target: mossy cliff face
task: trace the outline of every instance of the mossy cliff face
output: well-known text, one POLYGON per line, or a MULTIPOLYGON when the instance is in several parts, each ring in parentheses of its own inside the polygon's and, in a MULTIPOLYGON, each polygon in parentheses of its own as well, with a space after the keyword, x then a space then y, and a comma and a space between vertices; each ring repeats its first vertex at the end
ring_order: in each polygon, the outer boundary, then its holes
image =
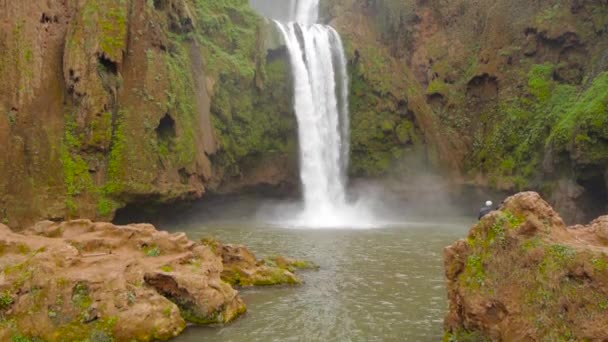
POLYGON ((500 209, 491 213, 472 228, 467 239, 458 241, 445 250, 445 268, 448 284, 449 312, 445 320, 446 335, 444 341, 586 341, 603 340, 607 338, 608 308, 608 216, 600 217, 587 226, 566 227, 562 219, 537 193, 528 192, 518 194, 506 200, 500 209))
POLYGON ((344 42, 349 64, 351 91, 350 101, 351 121, 351 164, 350 173, 354 176, 377 176, 396 170, 397 162, 418 146, 426 146, 430 149, 427 154, 436 165, 440 158, 454 169, 458 169, 457 160, 453 158, 444 159, 449 153, 449 142, 439 139, 436 121, 429 106, 424 103, 424 95, 411 84, 414 79, 413 75, 406 65, 393 56, 388 46, 378 39, 382 30, 374 23, 373 18, 363 5, 352 1, 326 1, 324 10, 326 18, 340 33, 344 42))
POLYGON ((604 1, 463 1, 330 0, 325 5, 325 19, 337 26, 348 46, 353 86, 352 110, 354 171, 372 169, 371 173, 386 170, 386 165, 407 153, 410 144, 419 141, 428 144, 429 159, 461 174, 457 179, 507 190, 534 188, 550 196, 569 219, 578 220, 597 213, 580 209, 591 208, 593 202, 606 202, 608 190, 606 178, 608 152, 606 79, 608 66, 608 4, 604 1), (420 137, 403 146, 402 139, 394 139, 392 127, 403 136, 410 136, 398 130, 412 126, 420 137), (375 148, 374 141, 383 140, 382 149, 375 148))
POLYGON ((133 202, 162 202, 199 197, 208 191, 233 191, 242 187, 269 183, 275 185, 294 179, 295 121, 292 114, 288 64, 285 52, 279 48, 268 50, 272 27, 252 11, 245 0, 204 1, 200 0, 89 0, 85 1, 49 1, 44 3, 3 3, 1 8, 0 45, 0 155, 0 220, 13 225, 22 225, 39 218, 96 217, 110 219, 117 208, 133 202))

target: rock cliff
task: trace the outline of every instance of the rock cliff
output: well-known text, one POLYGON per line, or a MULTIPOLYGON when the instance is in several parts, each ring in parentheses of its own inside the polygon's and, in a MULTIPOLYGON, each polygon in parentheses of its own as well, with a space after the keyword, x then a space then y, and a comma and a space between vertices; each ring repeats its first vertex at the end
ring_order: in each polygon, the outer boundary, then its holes
POLYGON ((42 218, 61 219, 73 217, 111 218, 116 209, 130 203, 164 203, 180 199, 197 198, 209 191, 231 191, 260 184, 278 185, 296 179, 295 119, 292 114, 288 62, 284 51, 276 43, 268 23, 252 11, 246 0, 203 1, 185 0, 52 0, 41 2, 0 1, 0 156, 0 222, 23 226, 42 218))
POLYGON ((467 239, 458 241, 445 250, 445 270, 448 281, 449 312, 445 319, 446 341, 598 341, 608 339, 608 236, 608 216, 600 217, 587 226, 566 227, 562 219, 537 193, 528 192, 518 194, 505 200, 500 209, 491 213, 472 228, 467 239))
POLYGON ((376 174, 398 169, 399 161, 416 146, 424 146, 430 159, 450 170, 453 179, 510 191, 537 189, 556 205, 569 221, 581 221, 595 217, 608 209, 608 121, 608 2, 589 0, 493 1, 471 0, 328 0, 325 7, 325 19, 337 26, 348 46, 353 92, 352 102, 353 130, 353 171, 376 174))
MULTIPOLYGON (((297 183, 296 123, 292 107, 292 89, 287 54, 271 24, 253 12, 247 0, 52 0, 25 4, 0 0, 0 155, 0 221, 23 226, 42 218, 59 219, 78 217, 111 219, 117 209, 129 204, 163 203, 200 197, 207 192, 232 192, 262 184, 281 185, 297 183)), ((350 174, 356 177, 414 173, 419 167, 406 162, 413 155, 422 155, 422 163, 443 168, 452 180, 512 191, 535 188, 562 212, 567 221, 582 221, 605 211, 608 198, 608 38, 608 2, 604 0, 499 0, 491 2, 479 0, 322 0, 324 20, 337 27, 346 44, 351 84, 352 146, 350 174)))

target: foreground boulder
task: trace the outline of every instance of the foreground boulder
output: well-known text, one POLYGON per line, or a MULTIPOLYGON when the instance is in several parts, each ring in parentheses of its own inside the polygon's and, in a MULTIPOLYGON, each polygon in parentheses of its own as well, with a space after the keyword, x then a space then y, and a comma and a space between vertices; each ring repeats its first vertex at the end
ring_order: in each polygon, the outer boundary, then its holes
POLYGON ((448 281, 449 312, 445 319, 446 341, 584 341, 608 341, 608 216, 601 217, 587 226, 566 227, 562 219, 537 193, 527 192, 508 198, 499 210, 491 213, 473 227, 467 239, 458 241, 445 250, 445 268, 448 281))
POLYGON ((244 312, 246 308, 237 291, 220 278, 223 270, 222 257, 212 246, 191 241, 182 233, 172 234, 156 230, 153 226, 145 224, 123 226, 79 220, 63 223, 43 222, 18 234, 0 224, 0 341, 38 339, 49 341, 144 341, 169 339, 179 334, 189 322, 200 324, 229 322, 244 312))

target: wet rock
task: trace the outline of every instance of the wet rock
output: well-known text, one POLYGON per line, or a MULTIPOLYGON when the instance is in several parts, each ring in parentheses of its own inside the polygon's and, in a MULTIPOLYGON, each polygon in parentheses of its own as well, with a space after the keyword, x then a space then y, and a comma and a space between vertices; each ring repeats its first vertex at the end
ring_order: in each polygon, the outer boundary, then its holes
POLYGON ((263 286, 289 284, 299 284, 303 281, 293 273, 297 269, 305 269, 315 268, 316 266, 310 262, 280 257, 274 257, 263 260, 257 260, 255 256, 247 247, 240 245, 222 245, 215 248, 221 255, 224 269, 221 275, 223 280, 233 285, 246 287, 251 286, 263 286))
POLYGON ((534 341, 549 340, 608 340, 608 314, 608 216, 600 217, 587 226, 566 227, 562 219, 536 192, 524 192, 507 199, 501 209, 490 214, 472 228, 467 239, 458 241, 445 249, 445 272, 448 286, 449 311, 445 319, 446 340, 534 341))

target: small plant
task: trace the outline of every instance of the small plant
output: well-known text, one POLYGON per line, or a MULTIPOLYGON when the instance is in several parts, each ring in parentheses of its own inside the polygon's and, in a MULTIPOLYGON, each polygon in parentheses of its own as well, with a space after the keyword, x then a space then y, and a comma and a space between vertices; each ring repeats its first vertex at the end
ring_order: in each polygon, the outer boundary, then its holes
POLYGON ((12 127, 16 125, 17 121, 17 115, 15 111, 10 111, 8 114, 8 119, 11 126, 12 127))
POLYGON ((85 309, 90 307, 92 303, 92 299, 89 294, 89 288, 87 284, 82 282, 76 284, 73 290, 72 301, 74 305, 80 308, 85 309))
POLYGON ((599 257, 598 258, 594 258, 591 260, 595 270, 600 271, 604 271, 608 269, 608 262, 605 258, 599 257))
POLYGON ((160 247, 154 245, 152 246, 145 246, 143 249, 145 254, 150 257, 157 257, 161 255, 161 251, 160 247))
POLYGON ((220 251, 221 246, 221 242, 215 238, 213 237, 205 237, 201 239, 201 243, 206 246, 210 247, 214 254, 218 254, 220 251))
POLYGON ((166 317, 170 317, 173 311, 172 307, 169 306, 165 308, 164 313, 166 317))
POLYGON ((168 273, 173 272, 173 270, 174 270, 172 266, 168 265, 165 265, 161 267, 161 269, 163 272, 167 272, 168 273))
POLYGON ((7 291, 0 295, 0 310, 5 310, 9 308, 14 302, 14 299, 11 294, 7 291))
POLYGON ((30 252, 30 248, 27 245, 23 244, 19 244, 18 246, 18 250, 20 254, 28 254, 30 252))
POLYGON ((13 342, 35 342, 39 340, 32 339, 26 336, 19 334, 17 334, 12 336, 10 341, 13 342))
POLYGON ((135 293, 132 291, 128 291, 127 294, 127 299, 130 304, 131 304, 135 303, 136 299, 137 298, 135 293))
POLYGON ((508 221, 512 229, 516 229, 520 227, 525 221, 525 218, 518 216, 515 215, 509 212, 506 212, 505 214, 508 221))
POLYGON ((576 251, 570 247, 563 245, 555 244, 557 245, 552 245, 550 248, 550 252, 553 257, 558 260, 564 262, 573 259, 576 254, 576 251))
POLYGON ((486 277, 482 257, 478 255, 472 255, 468 257, 465 271, 468 276, 467 282, 469 286, 476 287, 483 286, 485 285, 486 277))

